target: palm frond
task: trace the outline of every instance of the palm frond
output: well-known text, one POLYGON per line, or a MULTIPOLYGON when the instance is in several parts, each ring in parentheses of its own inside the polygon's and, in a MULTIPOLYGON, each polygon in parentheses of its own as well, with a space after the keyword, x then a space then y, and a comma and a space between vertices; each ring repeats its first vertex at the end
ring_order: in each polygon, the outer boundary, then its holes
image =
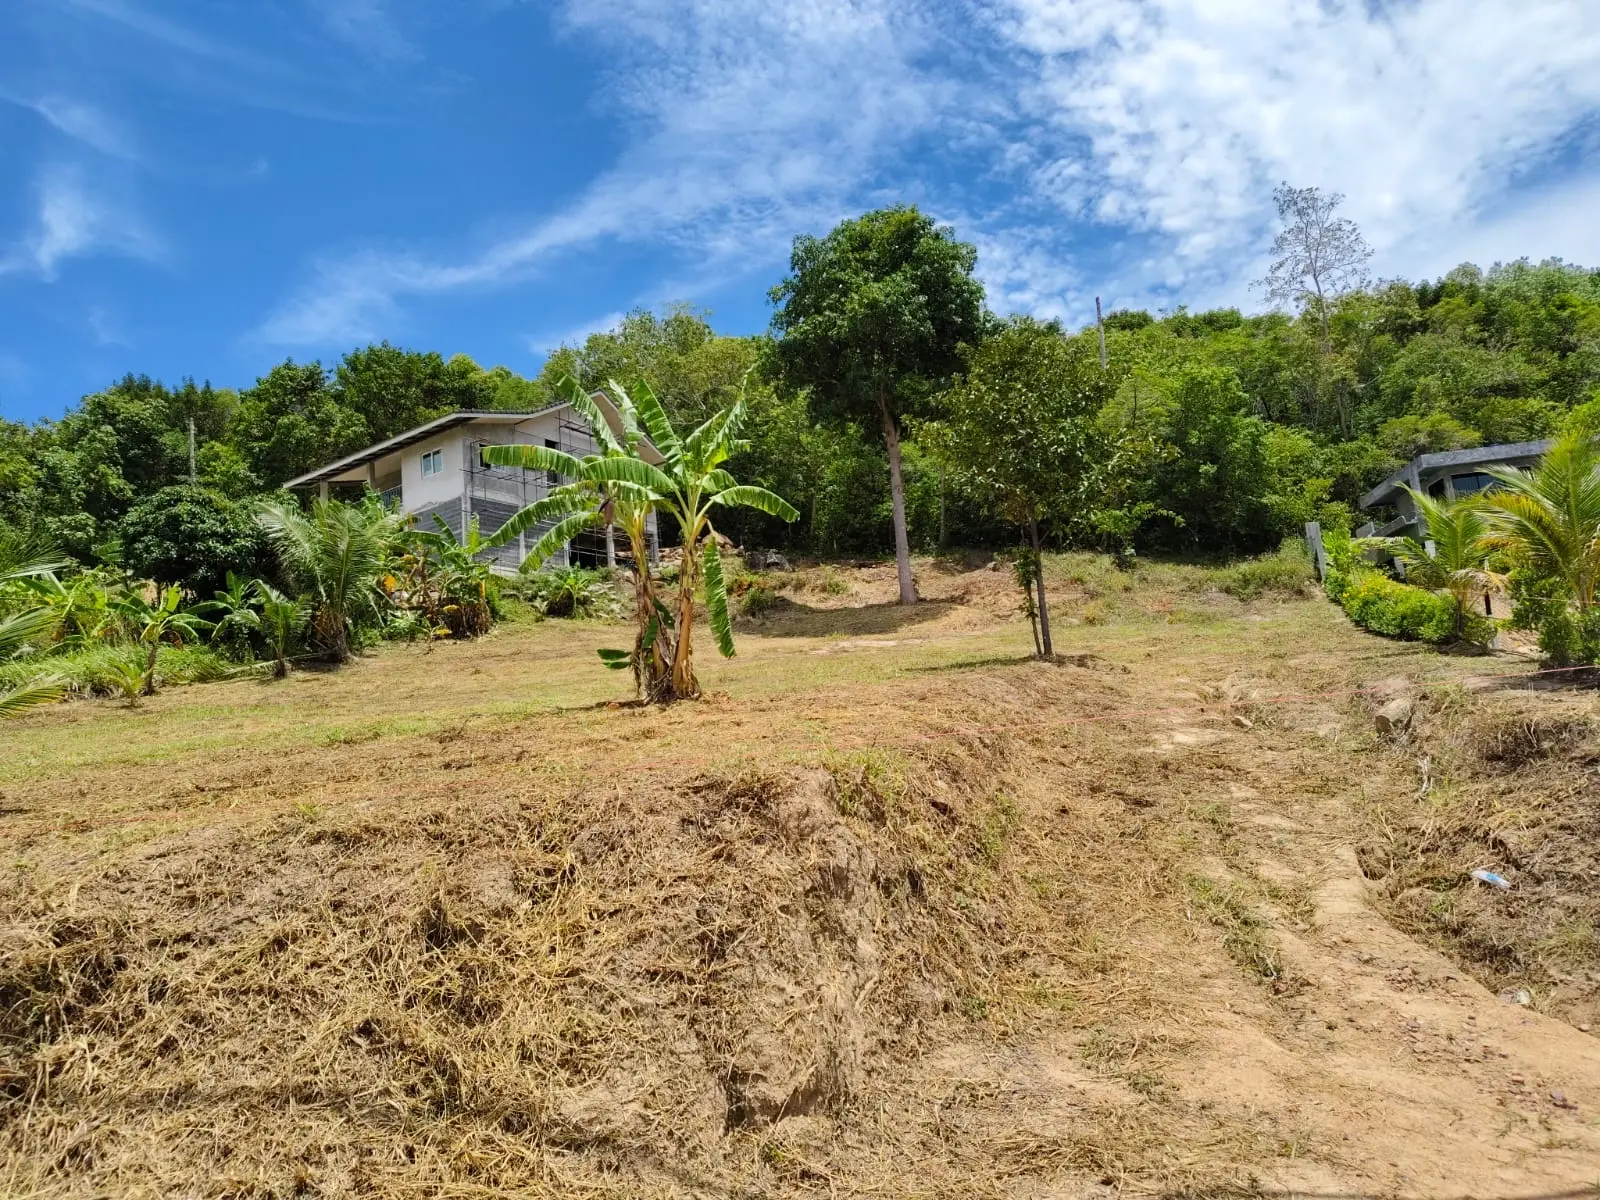
POLYGON ((584 461, 579 478, 592 483, 619 483, 645 489, 659 497, 672 493, 676 486, 672 478, 661 469, 638 458, 617 456, 619 457, 593 457, 584 461))
MULTIPOLYGON (((656 448, 669 462, 682 456, 683 445, 664 409, 647 381, 641 378, 635 382, 632 399, 635 407, 650 439, 656 448)), ((621 392, 620 385, 608 380, 608 388, 621 392)))
POLYGON ((5 692, 0 692, 0 719, 15 717, 32 708, 53 702, 63 695, 67 687, 67 681, 54 677, 36 679, 5 692))
POLYGON ((0 661, 9 658, 25 647, 42 642, 54 631, 59 621, 59 614, 50 607, 37 607, 24 610, 0 620, 0 661))
POLYGON ((603 525, 603 517, 597 512, 591 511, 573 515, 559 522, 543 535, 535 545, 528 550, 524 566, 538 566, 562 550, 573 538, 587 529, 603 525))
POLYGON ((482 549, 494 549, 509 543, 532 527, 579 512, 594 512, 597 501, 594 491, 586 485, 579 487, 570 485, 519 510, 482 542, 482 549))
POLYGON ((483 460, 493 466, 517 467, 527 470, 551 471, 569 479, 580 477, 583 469, 583 460, 565 452, 549 447, 518 443, 516 444, 487 446, 482 449, 483 460))
POLYGON ((607 453, 626 453, 626 448, 617 438, 609 423, 590 395, 571 374, 563 374, 555 384, 555 391, 585 419, 597 444, 607 453))

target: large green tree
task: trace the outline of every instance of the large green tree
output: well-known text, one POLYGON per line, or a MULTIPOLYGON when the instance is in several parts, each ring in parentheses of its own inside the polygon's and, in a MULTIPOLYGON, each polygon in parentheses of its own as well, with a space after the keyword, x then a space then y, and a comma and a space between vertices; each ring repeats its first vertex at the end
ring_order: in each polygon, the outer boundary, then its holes
POLYGON ((801 236, 793 244, 789 275, 769 293, 778 309, 773 318, 772 374, 783 388, 806 394, 816 419, 841 420, 881 434, 887 451, 900 599, 906 605, 917 601, 911 570, 901 449, 904 418, 927 411, 931 400, 961 367, 960 347, 978 342, 984 330, 983 288, 973 275, 977 251, 914 207, 894 207, 842 223, 825 237, 801 236))

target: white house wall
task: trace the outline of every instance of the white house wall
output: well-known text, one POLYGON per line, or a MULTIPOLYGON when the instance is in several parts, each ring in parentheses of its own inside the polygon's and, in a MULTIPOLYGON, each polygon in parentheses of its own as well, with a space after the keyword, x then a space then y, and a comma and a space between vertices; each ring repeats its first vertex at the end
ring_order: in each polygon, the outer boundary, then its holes
POLYGON ((466 440, 458 428, 404 449, 401 466, 402 502, 405 511, 410 512, 439 505, 451 499, 459 500, 463 491, 463 448, 466 440), (421 470, 422 457, 436 448, 442 450, 442 471, 424 478, 421 470))

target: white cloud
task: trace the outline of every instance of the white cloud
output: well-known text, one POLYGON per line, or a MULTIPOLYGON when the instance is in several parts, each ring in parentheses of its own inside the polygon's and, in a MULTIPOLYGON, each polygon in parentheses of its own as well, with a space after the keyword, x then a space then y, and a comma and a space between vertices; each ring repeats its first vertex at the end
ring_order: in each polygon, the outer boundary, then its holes
MULTIPOLYGON (((314 264, 313 284, 266 319, 257 336, 273 343, 322 345, 383 335, 412 297, 519 282, 567 257, 624 243, 647 244, 709 287, 781 263, 790 238, 878 204, 914 199, 935 214, 965 213, 956 230, 978 244, 993 306, 1083 320, 1097 291, 1112 305, 1249 303, 1274 224, 1270 190, 1280 181, 1340 191, 1377 250, 1376 273, 1433 274, 1516 237, 1591 258, 1595 223, 1582 211, 1591 189, 1562 200, 1522 185, 1532 164, 1556 161, 1564 137, 1600 111, 1600 24, 1573 0, 949 0, 794 0, 565 0, 557 24, 615 65, 591 90, 616 116, 626 144, 617 161, 562 207, 530 219, 518 234, 439 257, 370 248, 314 264)), ((344 13, 382 12, 376 0, 341 0, 344 13)))
POLYGON ((38 184, 38 209, 35 229, 0 256, 0 274, 31 273, 48 282, 55 279, 63 260, 99 253, 110 253, 151 260, 159 253, 156 242, 136 219, 104 198, 91 193, 74 173, 58 169, 47 171, 38 184))
POLYGON ((132 139, 121 125, 102 110, 80 99, 62 96, 45 96, 26 100, 15 96, 4 96, 13 102, 36 113, 61 133, 105 154, 128 159, 135 157, 132 139))
POLYGON ((591 334, 612 330, 622 323, 626 314, 619 310, 607 313, 564 330, 539 332, 530 336, 527 341, 527 349, 534 354, 548 354, 564 346, 581 347, 591 334))
POLYGON ((1140 274, 1151 287, 1195 287, 1239 294, 1258 265, 1271 221, 1270 188, 1281 180, 1347 193, 1347 208, 1378 250, 1379 270, 1439 270, 1410 252, 1417 239, 1433 241, 1447 268, 1460 254, 1429 235, 1442 226, 1468 233, 1490 206, 1503 205, 1512 173, 1600 108, 1600 27, 1583 5, 1560 0, 1420 0, 1385 6, 1345 0, 1142 0, 1009 0, 996 25, 1031 62, 1035 83, 1023 93, 1038 154, 1032 185, 1068 213, 1153 234, 1166 252, 1140 274))
POLYGON ((405 35, 390 8, 388 0, 314 0, 312 8, 329 31, 336 37, 369 56, 394 61, 415 61, 421 57, 420 52, 405 35))

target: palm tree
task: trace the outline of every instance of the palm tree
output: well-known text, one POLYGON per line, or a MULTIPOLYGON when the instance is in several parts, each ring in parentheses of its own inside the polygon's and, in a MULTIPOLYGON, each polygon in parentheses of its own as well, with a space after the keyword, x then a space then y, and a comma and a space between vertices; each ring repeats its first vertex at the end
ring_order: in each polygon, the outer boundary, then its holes
POLYGON ((256 518, 276 550, 286 574, 312 605, 311 625, 314 643, 331 659, 342 664, 351 658, 350 634, 361 619, 379 620, 384 597, 379 584, 391 547, 403 529, 401 519, 375 504, 348 504, 318 498, 307 514, 290 501, 274 500, 262 504, 256 518))
POLYGON ((288 654, 291 647, 310 621, 311 607, 303 600, 285 595, 264 581, 258 580, 253 584, 260 604, 261 627, 274 662, 274 678, 284 679, 288 672, 288 654))
POLYGON ((1472 499, 1447 503, 1407 487, 1421 519, 1427 538, 1376 539, 1403 564, 1407 580, 1429 588, 1450 592, 1456 607, 1455 637, 1464 637, 1468 611, 1476 601, 1493 589, 1505 587, 1505 577, 1489 569, 1488 563, 1496 548, 1489 535, 1489 526, 1480 503, 1472 499))
MULTIPOLYGON (((800 515, 790 504, 766 489, 738 484, 722 466, 742 445, 738 437, 746 412, 743 390, 733 404, 717 412, 686 436, 680 437, 648 383, 640 379, 630 394, 612 381, 607 388, 620 407, 634 415, 647 437, 600 437, 605 452, 580 459, 545 447, 490 448, 488 461, 555 471, 588 488, 588 508, 561 519, 541 540, 541 546, 605 521, 600 508, 606 507, 634 541, 636 575, 648 576, 643 541, 646 519, 653 510, 673 517, 683 536, 676 605, 670 610, 641 586, 640 633, 647 654, 661 653, 660 674, 647 694, 651 700, 691 699, 701 694, 693 667, 692 636, 697 594, 703 577, 707 616, 721 654, 732 657, 734 649, 721 559, 712 518, 716 508, 743 505, 792 522, 800 515)), ((585 492, 574 486, 560 503, 578 505, 585 492)), ((626 652, 602 652, 607 661, 625 666, 626 652)), ((556 514, 556 505, 550 505, 544 520, 556 514)))
MULTIPOLYGON (((0 531, 0 584, 49 575, 67 565, 66 561, 39 540, 7 531, 0 531)), ((20 651, 38 644, 55 632, 59 615, 48 606, 30 606, 0 620, 0 662, 13 657, 20 651)), ((0 718, 16 716, 28 709, 57 699, 65 689, 65 681, 47 675, 0 693, 0 718)))
POLYGON ((1560 439, 1533 471, 1502 467, 1486 469, 1500 486, 1479 498, 1489 526, 1491 543, 1520 557, 1537 575, 1558 580, 1580 613, 1586 613, 1594 604, 1600 579, 1600 455, 1589 438, 1579 435, 1560 439))

